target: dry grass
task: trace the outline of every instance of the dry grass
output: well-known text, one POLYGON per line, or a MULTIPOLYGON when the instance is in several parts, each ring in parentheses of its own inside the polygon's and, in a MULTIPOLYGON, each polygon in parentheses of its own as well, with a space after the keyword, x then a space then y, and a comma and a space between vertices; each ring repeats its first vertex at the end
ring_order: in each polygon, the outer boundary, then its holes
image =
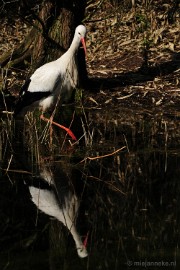
MULTIPOLYGON (((168 98, 172 98, 172 105, 179 97, 179 54, 180 50, 179 35, 180 24, 178 11, 174 12, 174 24, 169 24, 168 19, 168 13, 172 5, 173 1, 163 2, 165 1, 144 1, 144 5, 137 0, 135 8, 131 8, 131 0, 127 7, 127 0, 118 5, 116 1, 103 0, 101 1, 89 1, 87 7, 84 22, 88 29, 87 40, 87 46, 88 50, 87 57, 87 64, 88 74, 90 78, 116 78, 123 75, 129 77, 125 80, 121 79, 123 87, 116 87, 117 93, 113 95, 122 102, 122 97, 131 94, 138 93, 139 97, 143 103, 148 97, 147 93, 154 93, 152 99, 155 101, 149 104, 163 105, 164 96, 161 94, 165 92, 168 98), (151 71, 141 68, 147 66, 153 68, 157 68, 163 71, 152 77, 144 77, 151 71), (168 72, 168 68, 174 64, 178 67, 168 72), (127 81, 132 81, 130 85, 127 85, 127 81), (136 83, 139 76, 139 84, 136 83)), ((26 25, 19 20, 16 20, 14 25, 5 20, 1 25, 2 30, 0 35, 1 43, 1 54, 9 50, 13 52, 14 48, 23 40, 29 29, 26 25)), ((4 89, 9 90, 12 95, 17 96, 24 79, 25 79, 29 70, 20 70, 12 68, 8 69, 8 65, 6 70, 2 70, 1 77, 1 84, 4 85, 4 89)), ((90 96, 91 100, 101 104, 101 97, 104 103, 104 94, 99 92, 96 97, 90 96)), ((106 92, 106 96, 105 104, 114 105, 111 101, 111 90, 106 92)), ((132 100, 136 95, 132 95, 132 100)))
POLYGON ((88 73, 91 78, 96 78, 95 82, 97 86, 95 87, 96 91, 86 98, 87 106, 99 108, 105 107, 122 106, 144 106, 150 108, 155 108, 159 107, 168 110, 173 108, 177 111, 180 101, 179 81, 180 73, 179 55, 180 51, 179 34, 180 23, 178 10, 174 15, 174 23, 169 25, 168 18, 168 12, 172 6, 172 2, 165 3, 162 1, 145 2, 145 4, 137 4, 135 8, 123 10, 122 6, 114 6, 108 1, 98 1, 99 5, 91 4, 87 9, 87 18, 85 21, 89 31, 87 39, 88 45, 88 57, 87 61, 88 73))
POLYGON ((122 10, 122 6, 114 7, 107 1, 98 1, 102 3, 96 8, 96 12, 90 11, 94 8, 91 6, 87 8, 87 14, 89 15, 86 23, 89 31, 87 39, 88 41, 88 61, 89 73, 94 75, 98 70, 100 74, 109 75, 109 72, 120 72, 135 71, 135 69, 141 67, 137 65, 141 63, 141 59, 135 63, 133 63, 133 57, 142 56, 142 52, 145 47, 149 46, 149 63, 153 65, 171 59, 173 53, 180 51, 179 36, 179 29, 180 25, 178 10, 175 15, 176 19, 175 24, 169 24, 167 20, 167 14, 170 4, 160 3, 160 1, 154 1, 149 6, 139 5, 134 9, 129 9, 128 11, 122 10), (117 60, 125 56, 127 57, 121 63, 117 60), (129 64, 124 63, 129 59, 129 64))

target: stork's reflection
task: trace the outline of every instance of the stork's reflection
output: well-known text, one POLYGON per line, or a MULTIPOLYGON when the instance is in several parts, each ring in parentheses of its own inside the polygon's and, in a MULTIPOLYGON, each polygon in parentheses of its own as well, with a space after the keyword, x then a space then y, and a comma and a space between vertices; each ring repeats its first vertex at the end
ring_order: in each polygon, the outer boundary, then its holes
POLYGON ((78 178, 78 173, 72 169, 71 158, 71 148, 68 153, 68 145, 65 149, 65 154, 63 154, 62 146, 60 142, 61 137, 59 133, 53 136, 53 144, 50 149, 49 144, 40 141, 42 134, 42 127, 35 123, 29 116, 24 122, 16 121, 15 132, 15 136, 16 140, 13 141, 13 147, 17 162, 19 162, 19 167, 31 172, 33 174, 24 178, 25 182, 29 189, 32 201, 40 211, 60 221, 68 229, 74 240, 78 255, 82 258, 86 257, 88 255, 86 246, 82 241, 76 222, 80 204, 79 195, 77 191, 83 183, 78 178), (78 179, 78 183, 73 182, 78 179))
POLYGON ((79 257, 83 258, 88 255, 86 247, 83 243, 80 235, 77 230, 76 225, 76 220, 78 212, 79 206, 79 201, 77 196, 74 190, 72 185, 61 171, 57 171, 53 172, 50 167, 42 165, 40 168, 39 176, 34 177, 26 181, 31 195, 31 199, 38 209, 50 216, 55 218, 64 224, 71 234, 75 242, 75 244, 79 257))

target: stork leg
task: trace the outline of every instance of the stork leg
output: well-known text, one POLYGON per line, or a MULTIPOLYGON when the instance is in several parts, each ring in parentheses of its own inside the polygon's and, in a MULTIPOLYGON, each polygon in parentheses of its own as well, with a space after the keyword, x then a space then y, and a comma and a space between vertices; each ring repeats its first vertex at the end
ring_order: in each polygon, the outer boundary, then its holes
POLYGON ((77 139, 71 130, 68 128, 53 121, 51 118, 49 119, 43 116, 45 115, 41 114, 40 119, 46 121, 46 122, 50 122, 50 123, 59 127, 60 128, 65 130, 73 140, 77 141, 77 139))
POLYGON ((89 234, 89 231, 88 231, 86 236, 83 242, 83 245, 86 249, 87 246, 89 234))

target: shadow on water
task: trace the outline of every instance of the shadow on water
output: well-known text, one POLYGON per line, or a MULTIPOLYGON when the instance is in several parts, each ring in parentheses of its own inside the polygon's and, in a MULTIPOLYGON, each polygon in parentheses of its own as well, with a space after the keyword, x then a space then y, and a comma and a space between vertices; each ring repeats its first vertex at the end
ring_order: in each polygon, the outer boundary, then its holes
MULTIPOLYGON (((1 269, 120 269, 141 269, 146 265, 156 268, 169 266, 171 269, 177 265, 179 260, 179 194, 180 190, 179 175, 179 163, 180 153, 178 148, 180 136, 179 122, 175 115, 168 117, 161 113, 153 114, 141 111, 120 108, 113 111, 91 110, 81 113, 76 113, 72 127, 75 134, 80 139, 78 144, 70 144, 63 131, 54 128, 51 136, 47 126, 31 116, 27 117, 24 124, 5 118, 1 122, 1 169, 0 240, 0 263, 1 269), (77 216, 76 228, 83 242, 88 232, 88 257, 82 259, 78 257, 74 240, 66 226, 49 216, 56 216, 57 209, 53 210, 58 199, 60 206, 68 204, 67 209, 71 208, 74 214, 73 223, 77 216), (36 191, 42 189, 57 194, 51 200, 52 206, 45 204, 46 210, 39 206, 41 202, 36 199, 35 205, 31 199, 30 188, 34 184, 36 191), (72 204, 72 200, 67 198, 74 198, 77 203, 72 204), (55 211, 55 214, 49 213, 49 209, 55 211), (123 147, 122 151, 116 151, 123 147)), ((67 126, 71 123, 73 113, 70 111, 67 126)), ((50 199, 44 196, 45 200, 49 203, 50 199)), ((65 218, 63 212, 61 219, 65 218)))

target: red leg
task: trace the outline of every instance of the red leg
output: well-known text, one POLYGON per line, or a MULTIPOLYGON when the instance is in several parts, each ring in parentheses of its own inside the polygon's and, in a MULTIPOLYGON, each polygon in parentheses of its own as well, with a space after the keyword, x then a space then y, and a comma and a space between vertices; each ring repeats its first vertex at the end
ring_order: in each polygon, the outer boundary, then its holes
POLYGON ((87 245, 89 234, 89 230, 88 232, 83 243, 84 247, 87 247, 87 245))
POLYGON ((43 113, 40 117, 40 119, 45 120, 43 121, 49 122, 61 128, 62 129, 64 129, 69 135, 73 140, 77 141, 77 139, 71 130, 68 128, 53 121, 52 120, 51 118, 49 119, 45 117, 44 117, 43 113))

